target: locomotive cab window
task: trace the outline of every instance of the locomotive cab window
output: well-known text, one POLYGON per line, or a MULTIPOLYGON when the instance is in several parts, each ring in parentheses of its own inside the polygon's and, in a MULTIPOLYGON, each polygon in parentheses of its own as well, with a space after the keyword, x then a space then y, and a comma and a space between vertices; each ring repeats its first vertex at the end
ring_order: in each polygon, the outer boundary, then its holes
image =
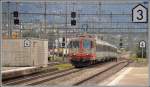
POLYGON ((85 49, 89 49, 92 48, 92 41, 88 40, 83 40, 83 46, 85 49))

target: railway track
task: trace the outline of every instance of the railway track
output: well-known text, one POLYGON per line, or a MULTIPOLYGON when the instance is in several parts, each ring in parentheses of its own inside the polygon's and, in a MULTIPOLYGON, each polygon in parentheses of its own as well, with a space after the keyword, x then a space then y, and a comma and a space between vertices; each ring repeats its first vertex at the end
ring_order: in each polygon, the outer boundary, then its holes
MULTIPOLYGON (((52 80, 66 75, 77 72, 82 70, 84 69, 79 69, 71 68, 69 69, 63 70, 51 72, 39 73, 27 76, 23 76, 21 77, 8 80, 4 81, 6 80, 3 81, 3 85, 18 85, 22 84, 27 85, 34 85, 39 84, 43 82, 48 80, 52 80), (37 79, 40 79, 38 78, 43 78, 41 79, 37 81, 37 79)), ((93 66, 87 67, 90 68, 95 67, 97 64, 95 65, 91 65, 93 66)), ((83 68, 86 69, 88 68, 83 68)))
MULTIPOLYGON (((77 72, 81 70, 83 69, 76 69, 77 70, 76 71, 68 73, 61 75, 51 78, 45 79, 46 78, 48 77, 46 76, 51 76, 56 75, 60 73, 64 73, 68 71, 69 71, 73 70, 71 71, 76 70, 74 69, 76 68, 68 68, 70 69, 63 70, 49 71, 36 73, 34 74, 22 76, 19 77, 6 80, 3 80, 2 84, 5 85, 17 85, 21 84, 28 85, 34 85, 45 81, 49 79, 50 80, 60 77, 73 73, 77 72), (40 78, 43 78, 43 80, 37 81, 36 80, 40 78), (34 83, 31 83, 31 81, 34 81, 34 83)), ((96 66, 98 64, 90 66, 87 68, 91 68, 96 66)), ((86 69, 85 67, 84 69, 86 69)))
POLYGON ((111 66, 107 68, 102 70, 103 71, 97 72, 97 73, 86 78, 80 81, 76 82, 73 84, 71 84, 75 86, 80 85, 85 85, 89 84, 92 85, 93 84, 94 85, 100 82, 101 81, 102 81, 116 73, 125 67, 128 66, 131 61, 122 61, 124 62, 120 62, 111 66))
MULTIPOLYGON (((93 68, 96 67, 102 67, 112 62, 109 62, 107 63, 94 65, 89 67, 81 68, 77 69, 73 68, 65 70, 50 72, 40 74, 31 76, 29 77, 23 77, 23 78, 10 81, 6 82, 3 82, 3 85, 35 85, 42 84, 46 82, 53 81, 59 78, 65 78, 70 75, 77 73, 81 71, 86 71, 84 70, 88 71, 88 70, 93 68)), ((119 62, 119 63, 112 65, 108 68, 107 69, 97 73, 93 75, 89 76, 88 77, 81 80, 75 80, 78 82, 74 82, 70 85, 79 85, 86 82, 95 77, 101 74, 102 73, 103 73, 116 66, 124 62, 119 62)))
POLYGON ((72 68, 64 70, 57 71, 59 70, 56 71, 50 72, 41 73, 37 73, 29 76, 24 76, 17 78, 4 81, 3 80, 3 85, 16 85, 20 84, 31 81, 32 80, 39 79, 37 78, 45 77, 49 75, 53 75, 59 73, 67 71, 74 69, 72 68))
POLYGON ((81 69, 75 69, 74 67, 74 69, 63 71, 63 72, 52 75, 50 75, 46 77, 43 78, 43 77, 37 80, 31 82, 31 81, 28 83, 24 83, 24 85, 37 85, 43 83, 47 81, 53 80, 67 75, 81 71, 81 69))
POLYGON ((24 73, 24 71, 19 71, 15 72, 20 74, 14 75, 10 73, 6 73, 7 74, 3 73, 2 74, 2 78, 3 76, 2 81, 4 84, 10 82, 12 82, 13 79, 13 81, 16 80, 14 81, 21 79, 32 76, 37 75, 48 72, 58 71, 58 68, 52 66, 54 66, 62 63, 55 62, 51 62, 53 63, 49 63, 48 66, 49 67, 38 67, 32 70, 32 72, 28 73, 24 73), (9 75, 10 74, 10 77, 9 75))
MULTIPOLYGON (((93 68, 96 67, 104 65, 108 65, 106 64, 111 62, 107 62, 105 63, 101 63, 89 66, 90 67, 79 68, 75 68, 70 71, 67 71, 52 75, 48 76, 44 78, 40 78, 40 79, 32 82, 26 83, 23 84, 26 85, 33 85, 31 86, 42 84, 48 81, 53 81, 60 78, 64 78, 73 74, 75 74, 79 72, 83 72, 82 71, 84 72, 85 70, 89 71, 88 70, 93 68)), ((55 82, 57 83, 60 81, 56 82, 58 81, 55 82)))
MULTIPOLYGON (((129 62, 125 61, 121 61, 117 63, 116 62, 105 64, 91 68, 87 69, 84 69, 83 71, 75 73, 62 77, 57 78, 53 80, 49 80, 48 82, 48 80, 43 83, 39 83, 39 84, 48 85, 72 85, 76 86, 77 85, 81 85, 85 83, 86 83, 86 84, 90 82, 87 82, 95 77, 99 76, 100 74, 100 76, 107 71, 109 71, 107 72, 111 71, 112 68, 122 65, 121 68, 122 68, 128 65, 129 62)), ((119 68, 118 71, 120 70, 119 68)), ((107 75, 109 74, 104 74, 107 75)))

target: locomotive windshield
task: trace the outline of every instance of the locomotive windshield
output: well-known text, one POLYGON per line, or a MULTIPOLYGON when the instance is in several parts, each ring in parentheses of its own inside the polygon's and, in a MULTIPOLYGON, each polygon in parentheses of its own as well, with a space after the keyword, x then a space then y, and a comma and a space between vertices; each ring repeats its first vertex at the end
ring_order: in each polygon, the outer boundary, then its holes
POLYGON ((83 46, 85 49, 89 49, 93 47, 90 46, 92 46, 92 42, 89 40, 83 40, 83 46))
POLYGON ((70 41, 69 46, 69 48, 79 48, 79 41, 70 41))

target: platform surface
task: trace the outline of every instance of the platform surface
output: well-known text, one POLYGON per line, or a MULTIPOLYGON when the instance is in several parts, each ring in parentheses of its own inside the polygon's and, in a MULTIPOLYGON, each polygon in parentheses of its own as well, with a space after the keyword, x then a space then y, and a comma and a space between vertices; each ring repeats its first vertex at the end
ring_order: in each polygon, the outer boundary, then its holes
POLYGON ((2 67, 2 73, 11 72, 24 70, 36 68, 34 67, 2 67))
POLYGON ((149 77, 148 66, 144 66, 146 67, 127 67, 123 69, 114 75, 104 81, 98 84, 101 86, 101 85, 114 86, 148 86, 149 84, 149 77))
MULTIPOLYGON (((2 72, 6 72, 17 71, 30 69, 39 68, 37 67, 1 67, 2 71, 2 72)), ((48 65, 50 66, 55 65, 60 63, 58 62, 49 62, 48 65)))

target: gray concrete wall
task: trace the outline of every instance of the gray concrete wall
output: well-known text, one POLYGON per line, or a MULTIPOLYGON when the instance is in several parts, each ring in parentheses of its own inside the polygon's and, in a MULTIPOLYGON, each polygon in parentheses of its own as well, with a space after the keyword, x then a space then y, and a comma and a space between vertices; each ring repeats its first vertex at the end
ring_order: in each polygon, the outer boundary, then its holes
POLYGON ((37 39, 32 39, 34 38, 28 40, 32 41, 31 42, 31 46, 29 47, 24 47, 24 40, 26 39, 5 39, 1 42, 3 43, 2 50, 2 65, 5 66, 47 66, 48 62, 48 42, 47 40, 37 39))

